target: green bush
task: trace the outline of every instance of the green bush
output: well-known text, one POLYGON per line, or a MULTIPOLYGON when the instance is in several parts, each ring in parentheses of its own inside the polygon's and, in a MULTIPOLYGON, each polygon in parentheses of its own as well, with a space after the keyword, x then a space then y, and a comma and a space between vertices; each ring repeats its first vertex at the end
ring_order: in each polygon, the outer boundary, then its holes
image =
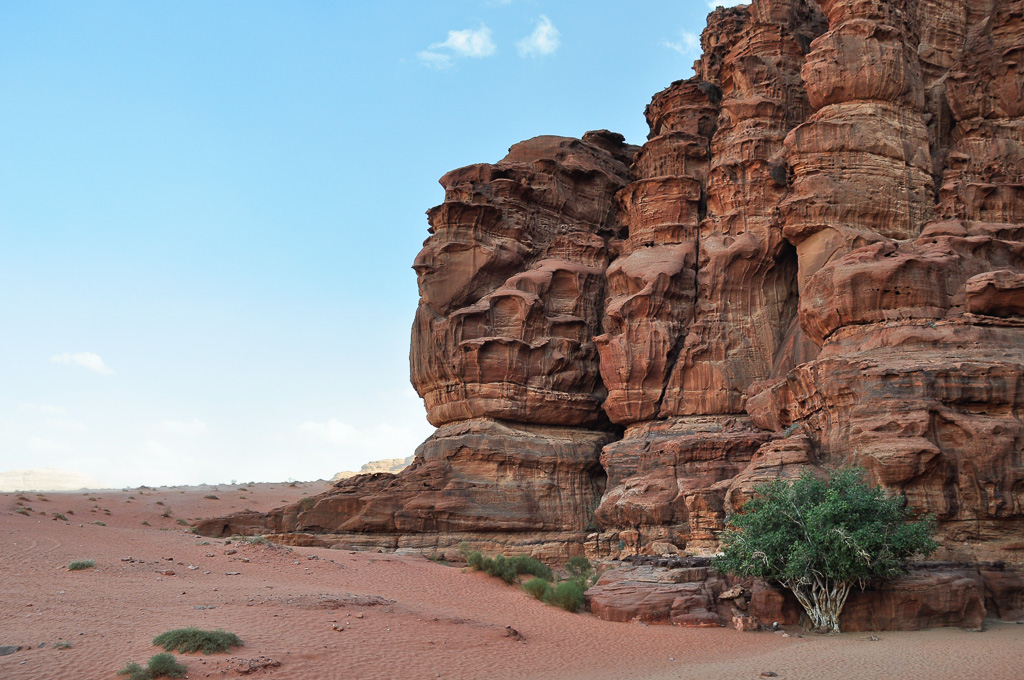
POLYGON ((117 674, 127 676, 127 680, 152 680, 153 677, 148 669, 133 661, 128 663, 117 672, 117 674))
POLYGON ((510 559, 517 574, 526 574, 541 578, 550 581, 553 577, 552 569, 535 558, 526 556, 515 556, 510 559))
POLYGON ((547 603, 557 606, 574 613, 584 606, 585 601, 584 597, 585 585, 578 580, 571 579, 555 584, 545 596, 543 600, 547 603))
POLYGON ((584 585, 584 589, 592 585, 596 580, 596 575, 593 566, 587 557, 580 555, 570 559, 564 566, 571 579, 579 580, 584 585))
POLYGON ((315 505, 318 500, 314 497, 304 497, 299 500, 299 506, 303 512, 307 512, 312 509, 315 505))
POLYGON ((93 559, 88 559, 86 560, 76 560, 71 562, 68 567, 68 571, 82 570, 92 568, 96 565, 93 559))
POLYGON ((237 543, 245 543, 257 545, 262 545, 271 543, 263 536, 233 536, 231 539, 237 543))
POLYGON ((731 520, 720 538, 722 553, 713 563, 719 571, 778 582, 793 592, 816 628, 839 633, 839 617, 852 585, 864 588, 870 581, 894 578, 905 572, 908 562, 915 554, 930 555, 938 547, 931 537, 936 523, 930 516, 915 522, 908 521, 914 514, 902 497, 888 497, 879 486, 871 487, 863 481, 864 470, 845 468, 836 470, 825 480, 807 472, 791 483, 781 480, 757 487, 754 495, 731 520))
POLYGON ((552 589, 551 584, 543 578, 537 577, 526 582, 523 586, 524 590, 536 599, 545 601, 552 589))
POLYGON ((64 514, 58 512, 54 513, 53 514, 53 518, 55 522, 57 520, 68 521, 68 519, 64 514))
POLYGON ((228 652, 232 646, 243 646, 241 639, 235 634, 218 629, 211 631, 203 630, 193 627, 170 630, 159 635, 153 639, 153 644, 169 651, 177 650, 183 653, 189 653, 200 651, 208 655, 213 653, 228 652))
POLYGON ((160 653, 150 658, 145 668, 135 662, 129 662, 116 674, 127 676, 127 680, 153 680, 160 677, 179 678, 185 677, 188 668, 177 661, 173 655, 166 653, 160 653))
POLYGON ((466 559, 469 567, 475 570, 483 571, 489 575, 497 577, 510 584, 516 582, 520 574, 527 574, 550 580, 553 575, 551 569, 534 558, 523 556, 517 556, 509 558, 499 555, 493 558, 484 556, 482 552, 476 551, 471 552, 460 547, 460 551, 466 559))

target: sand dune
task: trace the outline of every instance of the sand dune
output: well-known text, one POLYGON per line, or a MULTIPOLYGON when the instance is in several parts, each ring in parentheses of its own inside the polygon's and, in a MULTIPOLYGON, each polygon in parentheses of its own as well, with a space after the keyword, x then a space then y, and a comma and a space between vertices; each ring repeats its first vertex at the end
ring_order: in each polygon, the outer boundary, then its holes
POLYGON ((0 495, 0 646, 22 646, 22 650, 0 657, 0 678, 7 680, 70 680, 111 678, 129 660, 144 661, 160 650, 150 645, 153 636, 176 627, 224 628, 241 636, 246 645, 227 655, 181 655, 191 678, 232 677, 254 665, 253 677, 289 679, 372 678, 639 678, 759 678, 764 671, 782 678, 920 678, 957 680, 978 674, 992 680, 1020 678, 1019 651, 1024 643, 1024 626, 993 622, 983 634, 946 629, 914 633, 879 633, 877 642, 864 633, 825 637, 757 633, 612 623, 546 606, 493 578, 430 562, 422 557, 285 547, 205 539, 189 533, 181 521, 247 508, 264 510, 323 490, 325 482, 99 492, 0 495), (69 561, 94 559, 94 569, 67 571, 69 561), (70 642, 70 649, 53 648, 60 639, 70 642))

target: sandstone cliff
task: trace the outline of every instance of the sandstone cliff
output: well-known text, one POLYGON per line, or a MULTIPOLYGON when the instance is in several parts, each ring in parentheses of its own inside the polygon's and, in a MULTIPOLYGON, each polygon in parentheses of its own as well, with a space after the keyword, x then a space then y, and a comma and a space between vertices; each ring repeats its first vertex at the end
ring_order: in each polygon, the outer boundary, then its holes
POLYGON ((446 201, 429 212, 430 235, 415 263, 421 298, 412 333, 412 379, 438 432, 419 448, 413 465, 397 475, 355 476, 308 507, 290 506, 266 515, 225 518, 201 525, 203 532, 271 531, 322 544, 446 549, 463 540, 551 557, 581 552, 608 558, 650 552, 655 543, 698 552, 714 549, 717 533, 758 482, 808 469, 861 464, 874 480, 940 519, 941 558, 975 566, 988 608, 1008 617, 1024 608, 1024 0, 758 0, 709 15, 695 76, 656 94, 646 112, 651 135, 640 149, 603 130, 577 139, 540 137, 515 145, 504 160, 455 170, 442 178, 446 201))

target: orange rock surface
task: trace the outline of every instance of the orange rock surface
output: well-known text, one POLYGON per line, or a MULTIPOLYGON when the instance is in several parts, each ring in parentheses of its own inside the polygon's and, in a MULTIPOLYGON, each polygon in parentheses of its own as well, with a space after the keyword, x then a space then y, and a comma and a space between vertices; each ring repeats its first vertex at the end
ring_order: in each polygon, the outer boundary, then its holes
MULTIPOLYGON (((227 518, 207 530, 296 532, 326 544, 449 549, 460 541, 548 557, 580 553, 613 558, 649 552, 655 542, 693 553, 715 550, 717 533, 760 481, 856 463, 871 479, 939 519, 940 559, 974 566, 988 610, 1007 617, 1021 612, 1024 566, 1024 0, 753 0, 751 4, 710 13, 695 76, 657 93, 646 110, 650 139, 638 149, 608 131, 586 133, 581 140, 542 136, 514 146, 503 161, 458 169, 442 178, 446 201, 429 212, 430 234, 415 264, 421 296, 411 339, 412 380, 438 430, 398 476, 359 477, 340 483, 310 509, 284 508, 259 517, 227 518)), ((965 599, 950 599, 964 621, 975 615, 965 599)))

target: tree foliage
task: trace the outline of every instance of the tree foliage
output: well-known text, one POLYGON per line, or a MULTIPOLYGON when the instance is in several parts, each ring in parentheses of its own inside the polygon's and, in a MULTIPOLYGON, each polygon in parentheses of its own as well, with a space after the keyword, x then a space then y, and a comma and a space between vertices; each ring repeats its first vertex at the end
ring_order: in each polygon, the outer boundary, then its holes
POLYGON ((930 555, 938 547, 932 538, 936 524, 931 516, 911 522, 914 513, 902 497, 890 497, 878 486, 872 487, 865 483, 863 470, 843 467, 824 479, 807 472, 791 483, 779 479, 757 488, 754 495, 732 519, 720 538, 722 553, 715 561, 715 567, 720 571, 777 582, 792 590, 816 626, 838 633, 838 618, 851 586, 865 587, 871 581, 895 578, 905 572, 908 562, 915 554, 930 555))

